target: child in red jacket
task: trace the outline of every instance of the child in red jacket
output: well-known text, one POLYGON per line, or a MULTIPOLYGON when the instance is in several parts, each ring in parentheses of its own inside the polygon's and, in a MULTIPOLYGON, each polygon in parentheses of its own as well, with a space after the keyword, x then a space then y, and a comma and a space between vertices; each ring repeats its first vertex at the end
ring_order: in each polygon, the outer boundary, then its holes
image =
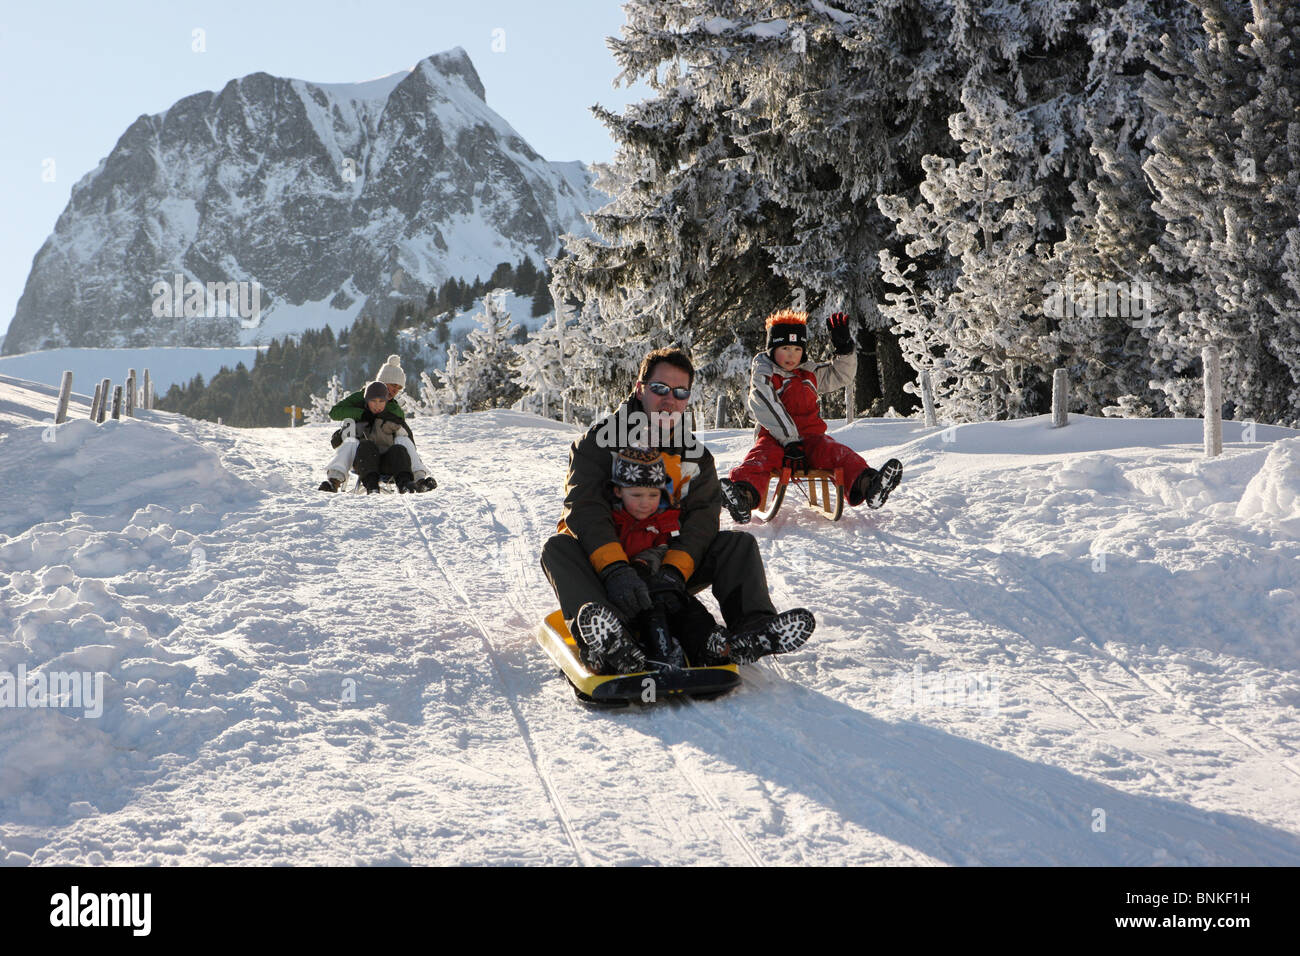
MULTIPOLYGON (((611 484, 616 501, 612 513, 619 540, 632 565, 648 581, 660 570, 664 556, 679 531, 680 510, 668 506, 669 476, 661 454, 657 451, 628 448, 614 453, 611 484)), ((667 623, 672 636, 686 653, 694 667, 725 661, 727 633, 698 598, 686 592, 680 607, 669 608, 667 623)), ((644 636, 651 623, 648 610, 635 624, 644 636)), ((686 662, 678 658, 664 663, 682 667, 686 662)), ((649 656, 654 657, 652 648, 646 647, 649 656)))
POLYGON ((757 441, 742 463, 721 480, 724 502, 735 522, 746 523, 761 497, 759 488, 767 488, 771 473, 784 465, 796 470, 843 468, 847 501, 852 507, 865 502, 872 508, 880 508, 901 478, 901 462, 891 458, 877 472, 855 451, 825 435, 827 425, 820 415, 818 395, 852 386, 856 372, 856 353, 846 313, 836 312, 827 319, 835 355, 829 362, 805 362, 808 313, 786 310, 774 313, 766 319, 767 351, 754 356, 748 405, 758 424, 757 441))

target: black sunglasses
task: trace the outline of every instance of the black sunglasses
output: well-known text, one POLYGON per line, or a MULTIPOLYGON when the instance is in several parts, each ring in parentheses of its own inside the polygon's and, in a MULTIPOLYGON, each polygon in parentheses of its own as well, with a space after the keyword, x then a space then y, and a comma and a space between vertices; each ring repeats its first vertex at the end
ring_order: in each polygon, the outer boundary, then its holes
POLYGON ((648 389, 656 395, 661 396, 666 396, 671 393, 673 397, 679 400, 685 400, 689 398, 691 393, 691 389, 687 387, 671 387, 663 383, 655 381, 645 383, 648 389))

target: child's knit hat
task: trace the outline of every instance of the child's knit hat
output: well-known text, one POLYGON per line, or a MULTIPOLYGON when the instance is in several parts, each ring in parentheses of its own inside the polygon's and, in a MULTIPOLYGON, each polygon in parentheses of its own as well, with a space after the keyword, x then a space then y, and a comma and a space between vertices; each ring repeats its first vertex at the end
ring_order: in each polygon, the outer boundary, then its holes
POLYGON ((776 348, 783 346, 797 346, 807 352, 807 313, 793 310, 782 310, 774 313, 766 319, 766 350, 770 358, 776 348))
POLYGON ((662 453, 647 449, 625 448, 613 453, 612 474, 611 481, 613 485, 626 488, 633 487, 645 487, 666 490, 669 484, 669 479, 662 453))
POLYGON ((405 388, 406 376, 400 364, 400 355, 394 354, 389 356, 386 363, 381 368, 377 376, 377 381, 387 384, 394 384, 405 388))
POLYGON ((367 402, 381 398, 387 401, 388 397, 387 385, 381 381, 377 381, 369 384, 365 390, 363 399, 367 402))

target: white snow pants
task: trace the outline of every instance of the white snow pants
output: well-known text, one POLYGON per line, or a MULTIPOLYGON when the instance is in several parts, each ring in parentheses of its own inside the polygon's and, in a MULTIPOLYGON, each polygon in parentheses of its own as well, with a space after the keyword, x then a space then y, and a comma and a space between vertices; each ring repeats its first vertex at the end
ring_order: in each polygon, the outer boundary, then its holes
MULTIPOLYGON (((351 469, 360 440, 353 438, 345 438, 338 448, 334 457, 327 466, 326 471, 327 477, 343 482, 351 469)), ((407 450, 411 463, 413 479, 417 482, 428 476, 429 472, 418 455, 414 444, 408 436, 402 434, 394 442, 407 450)))

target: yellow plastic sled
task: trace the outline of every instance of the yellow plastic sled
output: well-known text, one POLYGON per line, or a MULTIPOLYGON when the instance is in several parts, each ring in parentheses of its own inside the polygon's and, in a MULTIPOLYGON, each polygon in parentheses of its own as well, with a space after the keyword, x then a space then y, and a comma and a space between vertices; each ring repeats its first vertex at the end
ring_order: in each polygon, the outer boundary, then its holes
POLYGON ((631 702, 654 703, 667 698, 687 696, 713 697, 728 692, 740 684, 737 665, 731 664, 609 675, 594 674, 583 664, 576 644, 558 608, 547 616, 537 631, 537 641, 553 662, 562 670, 580 700, 589 703, 611 706, 625 706, 631 702))

